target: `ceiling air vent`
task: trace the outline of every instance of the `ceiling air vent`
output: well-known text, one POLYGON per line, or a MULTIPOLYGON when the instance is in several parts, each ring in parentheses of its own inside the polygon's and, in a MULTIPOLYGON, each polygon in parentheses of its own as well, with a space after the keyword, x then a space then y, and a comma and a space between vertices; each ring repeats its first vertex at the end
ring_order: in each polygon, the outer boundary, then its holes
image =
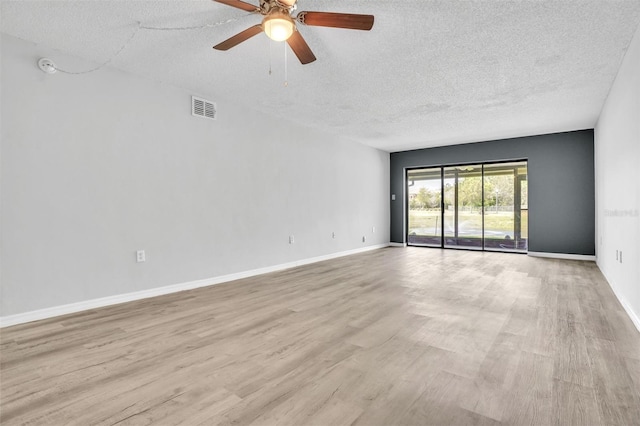
POLYGON ((217 111, 215 103, 199 98, 192 96, 192 115, 204 118, 215 120, 217 111))

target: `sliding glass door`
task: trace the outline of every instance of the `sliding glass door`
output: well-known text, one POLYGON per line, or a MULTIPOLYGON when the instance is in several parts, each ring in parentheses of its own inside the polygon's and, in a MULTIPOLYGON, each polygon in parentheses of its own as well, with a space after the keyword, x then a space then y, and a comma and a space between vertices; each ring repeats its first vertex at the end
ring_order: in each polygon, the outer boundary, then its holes
POLYGON ((410 170, 407 174, 408 218, 408 240, 410 244, 415 245, 441 247, 441 219, 442 221, 441 198, 442 183, 441 176, 441 167, 431 168, 410 170))
POLYGON ((434 167, 407 170, 407 244, 413 245, 482 250, 515 251, 526 252, 528 237, 527 166, 526 160, 517 162, 434 167))
POLYGON ((513 163, 492 164, 484 166, 484 245, 486 250, 517 251, 527 249, 527 215, 523 218, 522 211, 527 212, 526 194, 527 174, 526 163, 519 162, 513 163))
POLYGON ((482 237, 483 233, 482 222, 482 202, 483 198, 482 187, 482 165, 464 165, 466 166, 444 167, 444 176, 445 211, 444 220, 444 247, 461 247, 482 250, 482 237))

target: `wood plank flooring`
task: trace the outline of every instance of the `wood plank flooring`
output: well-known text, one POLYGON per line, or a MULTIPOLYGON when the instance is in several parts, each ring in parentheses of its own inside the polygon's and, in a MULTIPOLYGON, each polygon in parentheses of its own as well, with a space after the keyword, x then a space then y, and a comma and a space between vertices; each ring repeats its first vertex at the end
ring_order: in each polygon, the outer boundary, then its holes
POLYGON ((528 257, 524 255, 415 248, 388 248, 228 283, 1 329, 0 421, 3 425, 30 424, 57 425, 225 424, 240 425, 640 425, 640 337, 594 263, 528 257))

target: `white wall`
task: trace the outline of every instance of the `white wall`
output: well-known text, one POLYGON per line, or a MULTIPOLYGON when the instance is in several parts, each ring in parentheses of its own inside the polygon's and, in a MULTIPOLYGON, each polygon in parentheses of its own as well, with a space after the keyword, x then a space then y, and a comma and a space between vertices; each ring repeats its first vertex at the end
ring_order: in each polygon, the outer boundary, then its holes
POLYGON ((271 121, 259 111, 248 111, 216 97, 214 85, 209 93, 194 93, 106 68, 86 75, 45 74, 36 67, 38 57, 51 57, 60 67, 87 69, 95 65, 8 36, 2 35, 1 256, 1 316, 7 316, 77 302, 236 273, 389 242, 389 154, 288 123, 271 121), (218 101, 219 116, 216 122, 190 116, 191 94, 218 101), (135 250, 146 249, 147 263, 135 263, 135 250), (295 235, 295 245, 288 244, 288 235, 295 235))
POLYGON ((596 191, 597 227, 596 245, 597 249, 597 263, 639 329, 640 325, 640 144, 640 28, 634 36, 602 111, 595 130, 596 191), (616 259, 616 250, 622 251, 622 263, 616 259))

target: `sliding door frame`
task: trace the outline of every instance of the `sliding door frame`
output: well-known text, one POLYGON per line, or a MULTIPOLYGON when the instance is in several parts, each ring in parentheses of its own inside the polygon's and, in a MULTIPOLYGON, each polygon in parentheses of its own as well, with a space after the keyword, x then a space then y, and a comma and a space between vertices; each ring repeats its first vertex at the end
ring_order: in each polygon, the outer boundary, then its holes
MULTIPOLYGON (((405 168, 404 173, 405 184, 404 193, 405 215, 404 219, 405 245, 410 246, 438 248, 437 246, 433 245, 409 244, 409 223, 410 205, 409 201, 410 197, 409 192, 409 173, 414 170, 429 169, 440 168, 440 243, 439 248, 444 249, 465 250, 478 251, 478 249, 463 246, 453 247, 454 246, 445 247, 444 223, 445 217, 444 174, 445 168, 477 165, 481 165, 481 197, 482 201, 481 210, 482 222, 481 229, 481 251, 502 252, 526 254, 528 251, 500 250, 493 249, 487 250, 485 244, 485 187, 484 189, 485 166, 490 165, 523 162, 527 164, 527 181, 528 179, 528 158, 513 159, 478 162, 469 162, 445 164, 423 166, 409 167, 405 168)), ((516 210, 521 211, 520 203, 516 208, 515 201, 521 202, 521 195, 520 190, 522 182, 514 172, 514 179, 519 181, 514 183, 514 215, 516 214, 516 210)), ((458 228, 458 175, 456 171, 456 183, 454 186, 455 209, 454 210, 455 231, 457 236, 458 228)), ((522 216, 520 212, 520 223, 514 223, 514 228, 521 234, 521 220, 522 216)), ((516 241, 520 240, 521 235, 517 236, 519 237, 516 241)))

